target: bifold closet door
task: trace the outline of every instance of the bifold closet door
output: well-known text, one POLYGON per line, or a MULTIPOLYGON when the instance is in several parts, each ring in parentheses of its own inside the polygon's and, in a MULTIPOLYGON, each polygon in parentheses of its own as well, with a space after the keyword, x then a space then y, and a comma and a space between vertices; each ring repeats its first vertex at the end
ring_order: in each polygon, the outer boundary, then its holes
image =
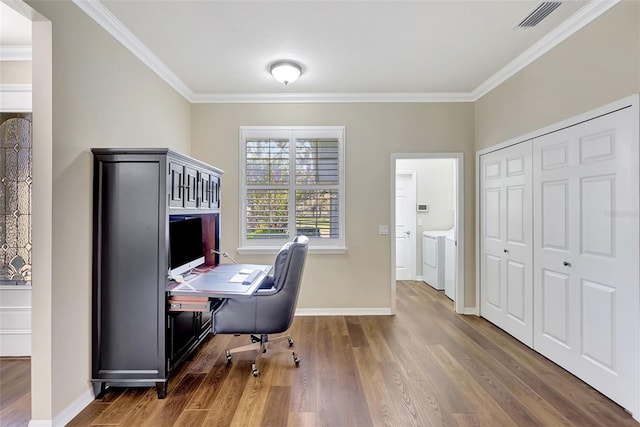
POLYGON ((481 272, 481 315, 529 346, 533 346, 533 331, 532 250, 533 246, 532 231, 532 162, 531 143, 529 141, 480 156, 481 178, 480 200, 481 218, 480 230, 481 272))
POLYGON ((638 334, 635 323, 637 306, 638 222, 638 167, 637 134, 633 128, 632 108, 628 108, 537 138, 533 143, 534 191, 534 205, 537 213, 534 217, 534 348, 626 408, 636 407, 637 353, 638 334))

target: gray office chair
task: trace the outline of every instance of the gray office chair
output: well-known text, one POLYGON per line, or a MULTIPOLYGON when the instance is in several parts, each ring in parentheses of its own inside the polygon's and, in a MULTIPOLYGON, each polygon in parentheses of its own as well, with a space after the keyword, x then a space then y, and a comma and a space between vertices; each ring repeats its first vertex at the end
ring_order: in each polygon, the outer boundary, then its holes
MULTIPOLYGON (((294 344, 290 335, 281 336, 270 340, 268 334, 282 333, 288 330, 293 320, 308 248, 308 238, 304 236, 297 236, 293 242, 286 243, 277 254, 272 272, 273 276, 268 276, 255 294, 249 297, 227 298, 218 309, 214 311, 212 330, 213 334, 232 334, 237 335, 246 334, 250 335, 251 344, 226 350, 227 363, 232 361, 232 354, 247 351, 256 351, 257 355, 252 365, 252 374, 257 377, 259 373, 257 366, 258 359, 270 348, 269 344, 286 339, 290 347, 294 344)), ((296 353, 291 351, 295 365, 299 365, 300 360, 296 353)))

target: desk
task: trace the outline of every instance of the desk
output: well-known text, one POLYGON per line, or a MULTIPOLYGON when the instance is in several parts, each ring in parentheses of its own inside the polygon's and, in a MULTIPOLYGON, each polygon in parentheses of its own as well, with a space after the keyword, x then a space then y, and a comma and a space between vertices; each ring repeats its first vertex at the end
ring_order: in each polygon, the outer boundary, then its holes
POLYGON ((260 286, 273 266, 271 265, 243 264, 221 264, 208 271, 200 273, 196 272, 193 278, 182 283, 173 283, 167 289, 170 296, 183 296, 217 298, 224 298, 248 296, 252 296, 260 286), (247 285, 240 282, 230 282, 230 279, 244 269, 253 271, 258 270, 258 273, 251 283, 247 285))

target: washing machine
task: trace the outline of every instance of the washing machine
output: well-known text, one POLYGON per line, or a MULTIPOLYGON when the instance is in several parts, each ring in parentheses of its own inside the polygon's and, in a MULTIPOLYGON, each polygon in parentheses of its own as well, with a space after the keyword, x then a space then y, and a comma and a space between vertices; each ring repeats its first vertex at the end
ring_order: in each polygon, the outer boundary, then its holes
POLYGON ((440 290, 445 290, 445 241, 448 236, 453 236, 453 230, 447 230, 443 231, 425 231, 422 238, 423 244, 423 281, 434 288, 440 290))

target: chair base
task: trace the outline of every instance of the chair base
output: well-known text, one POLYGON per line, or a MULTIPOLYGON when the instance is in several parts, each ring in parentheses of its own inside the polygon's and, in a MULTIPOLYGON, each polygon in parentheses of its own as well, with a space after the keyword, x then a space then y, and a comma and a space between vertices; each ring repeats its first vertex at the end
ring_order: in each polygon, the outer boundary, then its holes
MULTIPOLYGON (((267 334, 261 334, 260 336, 254 335, 250 335, 251 343, 246 345, 225 350, 225 355, 229 364, 232 360, 232 355, 237 353, 249 351, 256 351, 256 357, 252 364, 252 376, 257 377, 260 371, 257 367, 257 363, 264 353, 271 349, 275 351, 284 352, 289 352, 283 348, 275 347, 271 347, 270 344, 285 340, 286 339, 290 348, 294 343, 290 335, 279 336, 270 340, 267 334)), ((291 351, 294 363, 296 367, 299 366, 300 360, 295 351, 291 351)))

